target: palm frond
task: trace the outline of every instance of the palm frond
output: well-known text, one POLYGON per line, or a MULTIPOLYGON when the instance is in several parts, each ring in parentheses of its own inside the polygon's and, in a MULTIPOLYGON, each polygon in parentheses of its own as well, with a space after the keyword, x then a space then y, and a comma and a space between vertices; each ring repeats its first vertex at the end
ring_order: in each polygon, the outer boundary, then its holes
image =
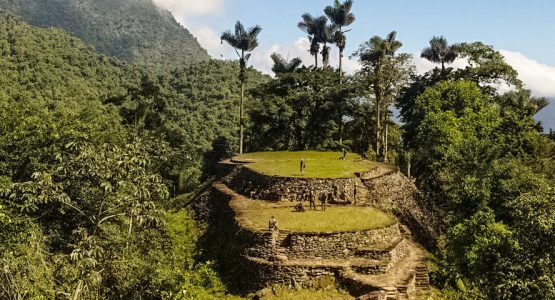
POLYGON ((274 64, 272 67, 272 71, 277 74, 293 72, 294 71, 302 64, 302 62, 300 58, 294 58, 290 61, 289 62, 285 59, 279 54, 274 52, 271 56, 272 61, 273 60, 274 64))
POLYGON ((228 43, 231 46, 235 48, 237 48, 237 40, 234 34, 232 34, 229 30, 224 32, 223 32, 221 36, 221 42, 223 43, 224 41, 228 43))
POLYGON ((261 27, 257 25, 250 28, 246 31, 243 25, 240 21, 237 21, 235 25, 235 30, 233 34, 229 30, 222 33, 221 38, 222 44, 224 40, 231 46, 237 50, 245 51, 248 52, 254 50, 258 46, 258 42, 257 38, 258 34, 262 31, 261 27))
POLYGON ((438 57, 437 53, 430 47, 426 47, 428 48, 423 49, 421 53, 421 58, 427 59, 428 60, 434 63, 439 63, 441 62, 438 57))
POLYGON ((446 39, 442 36, 435 36, 429 41, 430 46, 424 49, 421 54, 421 57, 435 63, 448 64, 452 63, 459 55, 458 45, 449 45, 446 39))
POLYGON ((235 35, 237 36, 241 36, 245 34, 245 30, 244 27, 240 21, 237 21, 235 25, 235 35))

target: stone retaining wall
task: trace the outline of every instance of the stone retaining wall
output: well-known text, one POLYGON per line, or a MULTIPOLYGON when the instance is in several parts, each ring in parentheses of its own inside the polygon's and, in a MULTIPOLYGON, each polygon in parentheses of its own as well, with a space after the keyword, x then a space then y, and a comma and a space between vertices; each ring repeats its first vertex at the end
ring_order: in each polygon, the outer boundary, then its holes
POLYGON ((259 289, 273 285, 280 285, 294 287, 304 287, 306 283, 320 277, 328 277, 335 278, 339 272, 337 267, 322 266, 312 265, 314 266, 300 265, 284 265, 279 263, 266 261, 254 258, 246 257, 245 265, 250 271, 251 276, 250 281, 253 286, 259 289))
POLYGON ((396 224, 380 229, 351 232, 325 233, 293 233, 289 234, 288 239, 284 243, 287 249, 286 254, 289 259, 312 259, 316 258, 331 259, 346 259, 354 257, 357 249, 364 248, 371 248, 382 247, 385 245, 390 245, 401 237, 398 225, 396 224))
POLYGON ((336 278, 342 272, 351 267, 364 269, 364 273, 371 274, 383 273, 395 262, 403 249, 396 244, 402 237, 399 225, 395 224, 381 229, 347 232, 323 233, 309 233, 278 231, 254 231, 242 226, 235 219, 235 214, 228 204, 233 196, 224 189, 220 189, 214 186, 211 190, 210 196, 205 198, 213 214, 208 216, 209 220, 217 222, 219 230, 213 232, 214 235, 206 238, 218 244, 212 252, 227 270, 221 270, 229 276, 224 276, 231 286, 243 292, 251 292, 273 284, 282 284, 296 286, 302 286, 305 281, 323 276, 330 276, 336 278), (360 255, 356 255, 357 250, 363 248, 373 249, 380 248, 385 252, 382 263, 371 259, 352 265, 347 261, 351 259, 361 259, 360 255))
POLYGON ((233 177, 229 180, 228 184, 234 191, 252 199, 260 199, 272 201, 298 201, 309 195, 310 191, 313 190, 316 198, 317 203, 320 195, 333 195, 329 203, 348 204, 356 203, 356 181, 352 178, 326 179, 267 176, 251 170, 247 166, 236 165, 236 168, 240 168, 233 177))
POLYGON ((385 228, 380 229, 351 232, 323 233, 309 233, 274 231, 265 231, 255 232, 238 225, 241 229, 238 233, 240 239, 250 241, 245 246, 244 254, 251 257, 256 257, 270 261, 281 260, 338 259, 360 258, 360 254, 359 249, 366 249, 383 248, 383 250, 374 250, 386 253, 382 258, 391 258, 401 237, 398 224, 394 224, 385 228))
POLYGON ((368 204, 382 210, 393 213, 402 223, 407 225, 420 242, 432 244, 439 234, 436 229, 440 227, 439 223, 442 217, 433 204, 427 203, 427 199, 422 196, 413 182, 398 171, 381 174, 375 177, 363 177, 363 181, 368 190, 368 204))

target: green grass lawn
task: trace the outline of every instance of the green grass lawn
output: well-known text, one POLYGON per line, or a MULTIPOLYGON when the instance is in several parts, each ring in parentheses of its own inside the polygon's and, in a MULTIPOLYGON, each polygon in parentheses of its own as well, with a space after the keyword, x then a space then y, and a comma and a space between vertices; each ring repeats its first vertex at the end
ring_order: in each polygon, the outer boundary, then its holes
POLYGON ((364 160, 357 154, 347 153, 345 160, 341 160, 342 153, 338 152, 327 152, 305 151, 303 152, 265 152, 249 153, 234 157, 234 161, 249 162, 246 167, 263 174, 273 176, 316 178, 346 178, 353 177, 355 172, 362 172, 369 171, 377 167, 379 163, 364 160), (306 166, 304 176, 300 171, 300 161, 301 157, 305 160, 306 166))
POLYGON ((273 206, 256 203, 246 203, 253 200, 243 200, 245 203, 233 205, 237 213, 238 220, 245 226, 253 230, 267 230, 269 218, 273 216, 278 220, 278 229, 297 232, 326 232, 349 231, 374 229, 381 228, 394 224, 396 221, 394 217, 378 210, 366 207, 350 206, 328 206, 325 211, 319 210, 309 210, 305 203, 306 212, 295 212, 293 207, 283 206, 273 206))
POLYGON ((262 297, 263 300, 283 300, 287 299, 306 300, 313 300, 317 299, 326 300, 340 300, 355 299, 354 297, 350 296, 347 292, 334 289, 330 290, 308 290, 304 289, 298 290, 292 290, 283 288, 281 289, 277 289, 273 294, 267 295, 262 297))

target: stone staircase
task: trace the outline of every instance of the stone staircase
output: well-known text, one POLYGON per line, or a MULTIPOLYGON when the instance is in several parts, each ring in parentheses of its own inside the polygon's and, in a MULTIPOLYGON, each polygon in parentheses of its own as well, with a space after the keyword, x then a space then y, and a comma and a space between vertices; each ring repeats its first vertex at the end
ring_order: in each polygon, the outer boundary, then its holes
POLYGON ((401 300, 420 299, 427 299, 429 295, 429 282, 425 251, 419 246, 410 240, 410 236, 404 235, 389 246, 382 249, 359 248, 353 252, 354 257, 347 259, 323 259, 319 258, 309 259, 289 259, 287 255, 290 240, 289 231, 277 230, 271 234, 272 243, 274 247, 275 261, 266 261, 267 264, 272 265, 276 263, 282 266, 304 266, 314 268, 334 269, 339 270, 338 278, 351 293, 363 295, 357 299, 397 299, 401 300), (396 251, 402 253, 396 255, 396 251))
POLYGON ((426 252, 419 246, 413 242, 406 240, 409 246, 407 255, 401 259, 386 272, 382 274, 375 274, 371 275, 361 274, 351 269, 342 274, 343 285, 354 294, 361 294, 359 300, 380 299, 427 299, 429 296, 429 282, 427 265, 426 260, 426 252))
POLYGON ((417 299, 427 299, 430 295, 430 286, 428 269, 427 265, 424 261, 423 264, 419 266, 416 267, 416 271, 415 284, 416 292, 415 294, 417 299))
POLYGON ((355 184, 356 196, 355 201, 357 201, 353 204, 358 205, 363 205, 367 203, 368 201, 369 195, 369 191, 367 187, 361 179, 360 177, 356 177, 355 179, 354 177, 355 184))

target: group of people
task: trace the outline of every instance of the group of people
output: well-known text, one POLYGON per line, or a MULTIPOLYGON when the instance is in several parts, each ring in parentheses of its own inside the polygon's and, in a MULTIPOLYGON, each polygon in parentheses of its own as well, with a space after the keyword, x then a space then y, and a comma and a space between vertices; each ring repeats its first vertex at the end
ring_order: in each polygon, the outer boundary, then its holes
POLYGON ((319 201, 321 210, 326 210, 327 202, 328 204, 332 198, 333 200, 333 193, 319 193, 317 196, 313 189, 307 194, 303 194, 297 199, 299 202, 295 207, 295 211, 301 212, 305 211, 304 205, 303 204, 304 200, 309 202, 309 209, 313 210, 311 209, 317 210, 316 201, 317 200, 319 201))

